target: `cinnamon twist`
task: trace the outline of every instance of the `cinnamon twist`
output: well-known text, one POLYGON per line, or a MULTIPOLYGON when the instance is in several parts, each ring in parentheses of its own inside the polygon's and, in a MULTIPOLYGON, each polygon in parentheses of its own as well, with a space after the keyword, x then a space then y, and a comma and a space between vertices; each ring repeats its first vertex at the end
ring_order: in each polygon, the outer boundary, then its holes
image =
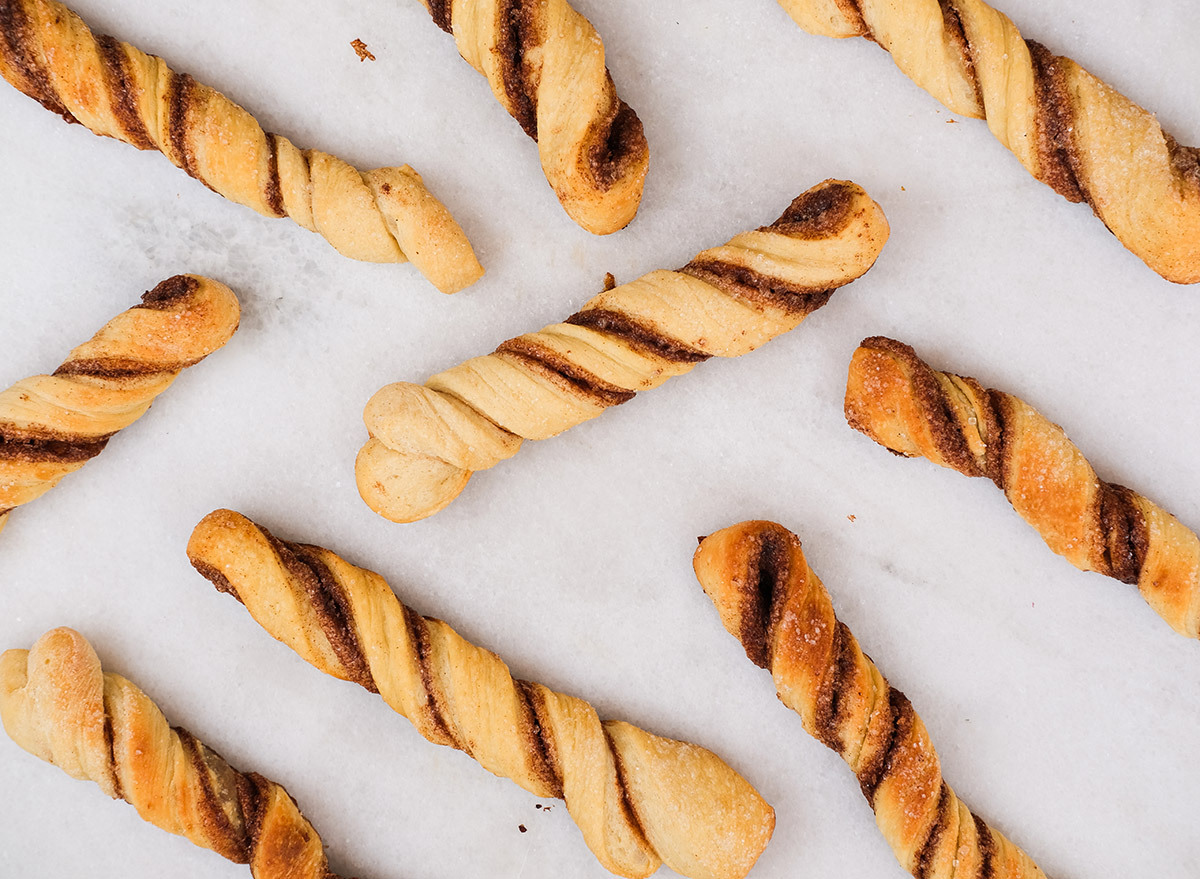
POLYGON ((462 231, 445 207, 427 191, 419 175, 407 165, 362 173, 336 157, 316 150, 300 150, 283 136, 265 132, 248 112, 212 88, 171 70, 163 60, 106 35, 94 35, 78 16, 55 0, 0 0, 0 76, 69 122, 79 122, 97 134, 112 137, 143 150, 160 150, 171 162, 213 190, 268 217, 286 217, 326 238, 343 255, 363 261, 394 263, 410 260, 441 292, 452 293, 474 282, 484 273, 462 231))
POLYGON ((604 45, 592 24, 563 0, 421 0, 438 26, 454 36, 460 55, 486 77, 495 97, 538 145, 539 156, 546 178, 569 216, 586 231, 602 235, 624 228, 637 214, 649 161, 649 150, 640 118, 618 95, 605 63, 604 45))
POLYGON ((742 522, 703 539, 693 561, 697 578, 718 609, 724 628, 740 639, 750 660, 771 672, 781 701, 801 716, 805 730, 839 754, 857 775, 862 791, 875 813, 877 824, 903 868, 919 879, 1046 879, 1042 871, 1016 845, 969 810, 942 778, 939 759, 924 725, 907 698, 890 685, 834 611, 828 592, 808 565, 797 536, 773 522, 742 522))
POLYGON ((11 740, 33 755, 54 764, 76 779, 93 781, 109 796, 132 804, 144 820, 240 864, 248 864, 255 879, 339 879, 328 867, 321 840, 284 788, 256 773, 241 773, 182 727, 171 727, 155 703, 127 679, 105 671, 90 644, 74 630, 60 627, 42 636, 31 650, 7 650, 0 658, 0 718, 11 740))
POLYGON ((1018 513, 1037 530, 1049 547, 1081 570, 1097 572, 1129 584, 1136 584, 1145 600, 1178 632, 1190 638, 1200 637, 1200 538, 1162 508, 1128 488, 1103 481, 1063 430, 1023 401, 1004 392, 983 388, 975 379, 933 370, 907 345, 884 337, 866 338, 851 360, 845 404, 849 424, 895 453, 909 457, 921 456, 966 475, 988 477, 1004 492, 1018 513))
POLYGON ((889 52, 900 69, 954 113, 986 120, 991 131, 1036 178, 1073 202, 1085 202, 1129 250, 1169 281, 1184 284, 1200 282, 1200 149, 1183 146, 1162 130, 1155 117, 1069 59, 1052 53, 1039 43, 1025 40, 1007 16, 978 0, 778 0, 799 26, 815 34, 836 37, 865 36, 889 52))
POLYGON ((111 320, 89 341, 75 348, 53 375, 41 375, 23 380, 0 393, 0 530, 12 509, 37 498, 102 451, 113 435, 137 420, 186 367, 196 364, 228 341, 238 326, 240 312, 236 297, 225 285, 200 276, 182 275, 169 278, 142 296, 142 302, 111 320))
POLYGON ((607 870, 628 877, 648 877, 662 862, 686 878, 739 879, 749 871, 773 833, 774 813, 747 781, 705 748, 656 736, 621 721, 601 721, 589 703, 513 677, 499 656, 467 642, 442 621, 422 616, 403 605, 379 575, 350 564, 325 548, 281 541, 236 512, 220 509, 200 522, 188 543, 188 555, 194 567, 220 590, 236 597, 264 629, 323 672, 380 694, 389 707, 406 717, 427 740, 464 751, 492 773, 509 778, 539 797, 564 799, 588 846, 607 870))
POLYGON ((774 224, 736 236, 725 245, 702 252, 680 271, 659 271, 597 295, 563 323, 505 342, 491 355, 474 358, 419 385, 400 382, 381 389, 368 403, 363 418, 372 437, 359 453, 356 469, 359 491, 373 510, 394 521, 409 522, 434 514, 452 501, 464 488, 473 472, 491 467, 516 453, 523 440, 551 437, 690 369, 712 356, 734 358, 799 325, 808 314, 825 304, 835 289, 861 276, 872 266, 889 234, 881 208, 856 184, 829 180, 798 197, 774 224))

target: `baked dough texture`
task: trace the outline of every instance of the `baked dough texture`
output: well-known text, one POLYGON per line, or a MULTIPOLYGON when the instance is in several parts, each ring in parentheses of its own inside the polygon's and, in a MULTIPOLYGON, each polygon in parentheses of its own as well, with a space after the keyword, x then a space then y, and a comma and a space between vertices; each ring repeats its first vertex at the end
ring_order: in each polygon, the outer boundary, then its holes
POLYGON ((461 749, 496 775, 507 777, 539 797, 564 799, 586 842, 606 870, 627 877, 649 877, 663 862, 682 876, 700 879, 738 879, 748 872, 771 837, 775 815, 750 784, 705 748, 656 736, 621 721, 601 721, 590 704, 531 682, 514 680, 501 658, 464 640, 443 621, 423 617, 402 604, 381 576, 350 564, 326 548, 283 542, 236 512, 218 510, 200 522, 187 545, 191 563, 220 590, 237 597, 261 626, 321 671, 377 693, 431 742, 461 749))
POLYGON ((862 791, 875 813, 877 824, 901 865, 917 879, 1046 879, 1043 873, 1023 851, 969 810, 942 778, 939 759, 923 723, 904 694, 890 686, 872 660, 862 652, 853 634, 836 616, 828 592, 807 563, 798 538, 779 524, 759 521, 735 525, 703 539, 694 557, 695 574, 718 610, 724 627, 741 641, 750 660, 771 672, 781 701, 801 716, 806 731, 842 756, 858 778, 862 791))
POLYGON ((182 371, 224 345, 237 329, 240 313, 237 299, 225 285, 200 276, 180 275, 164 281, 143 296, 141 303, 112 319, 92 339, 74 349, 54 374, 27 378, 0 393, 0 530, 12 509, 37 498, 102 451, 112 436, 137 420, 182 371))
POLYGON ((248 864, 255 879, 339 879, 328 867, 320 838, 283 787, 255 773, 241 773, 183 728, 170 726, 158 707, 135 685, 121 676, 104 672, 93 648, 80 634, 66 627, 47 632, 30 650, 7 650, 0 658, 0 718, 11 740, 33 755, 54 764, 76 779, 95 781, 108 796, 130 802, 144 820, 240 864, 248 864))
POLYGON ((495 97, 538 145, 539 156, 546 177, 569 216, 585 230, 602 236, 624 228, 636 215, 650 158, 641 120, 618 96, 606 65, 603 42, 591 23, 562 0, 422 0, 437 25, 454 37, 459 52, 488 82, 495 97))
POLYGON ((0 0, 0 76, 69 122, 79 122, 97 134, 112 137, 142 149, 161 151, 171 162, 213 190, 268 217, 287 217, 324 237, 344 256, 371 262, 396 263, 410 260, 441 292, 452 293, 476 281, 483 272, 465 236, 446 208, 425 187, 418 173, 408 166, 379 169, 363 173, 328 153, 299 149, 284 137, 266 132, 248 112, 211 88, 170 69, 163 60, 106 35, 95 35, 76 14, 53 0, 0 0))
POLYGON ((1063 430, 1022 400, 1004 392, 983 388, 975 379, 933 370, 907 345, 884 337, 866 338, 851 360, 845 403, 847 422, 890 450, 907 457, 920 456, 969 476, 987 476, 1003 491, 1019 514, 1038 531, 1049 547, 1081 570, 1094 571, 1138 587, 1143 597, 1177 632, 1191 638, 1200 637, 1200 537, 1159 506, 1128 488, 1103 481, 1063 430))
POLYGON ((357 456, 356 474, 360 494, 373 510, 396 522, 410 522, 432 515, 450 503, 464 488, 473 472, 491 467, 516 453, 523 440, 549 438, 692 368, 709 357, 739 357, 800 324, 806 316, 826 303, 835 289, 861 276, 873 265, 889 234, 882 209, 856 184, 828 180, 796 198, 786 212, 772 225, 740 234, 724 245, 703 252, 679 271, 655 271, 638 280, 600 293, 564 322, 503 343, 493 354, 472 359, 421 384, 396 383, 379 390, 365 408, 364 419, 371 438, 357 456))
POLYGON ((954 113, 986 120, 991 131, 1033 176, 1073 202, 1085 202, 1129 250, 1169 281, 1185 284, 1200 282, 1200 149, 1183 146, 1162 130, 1155 117, 1069 59, 1052 53, 1039 43, 1025 40, 1008 17, 979 0, 778 0, 799 26, 815 34, 836 37, 866 36, 889 52, 900 69, 954 113))

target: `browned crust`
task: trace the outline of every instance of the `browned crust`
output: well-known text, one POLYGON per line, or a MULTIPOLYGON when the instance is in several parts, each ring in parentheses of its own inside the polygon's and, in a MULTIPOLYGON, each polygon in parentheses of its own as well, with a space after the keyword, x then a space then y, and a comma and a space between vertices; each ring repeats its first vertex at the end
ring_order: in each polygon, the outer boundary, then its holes
POLYGON ((225 762, 185 729, 181 727, 174 727, 197 783, 199 794, 195 801, 200 823, 204 827, 207 846, 214 851, 233 862, 241 864, 249 863, 251 854, 250 840, 234 825, 221 805, 221 801, 213 787, 208 754, 215 760, 225 762))
POLYGON ((634 398, 636 393, 604 381, 597 376, 554 351, 526 338, 516 338, 505 342, 496 349, 496 353, 517 359, 529 369, 543 376, 555 385, 590 399, 605 407, 620 405, 634 398))
POLYGON ((538 26, 536 0, 503 0, 498 6, 497 13, 499 21, 496 55, 500 63, 501 73, 510 112, 528 136, 536 141, 538 137, 537 110, 537 86, 530 67, 526 60, 527 54, 541 43, 541 34, 538 26))
POLYGON ((421 678, 427 697, 428 717, 444 738, 453 748, 469 753, 469 749, 457 739, 446 719, 446 713, 441 703, 440 690, 435 686, 430 661, 430 640, 426 619, 406 605, 401 605, 421 678))
POLYGON ((1074 109, 1058 57, 1037 41, 1027 40, 1034 73, 1037 106, 1036 123, 1037 148, 1039 159, 1039 179, 1071 202, 1085 202, 1095 207, 1079 176, 1079 152, 1074 136, 1074 109))
POLYGON ((540 720, 545 709, 544 701, 536 685, 526 681, 514 679, 513 683, 520 700, 525 721, 523 730, 529 753, 533 756, 532 769, 551 796, 561 799, 564 797, 564 786, 557 760, 556 750, 547 728, 540 720))
POLYGON ((153 364, 131 358, 86 358, 66 361, 55 371, 54 376, 82 376, 114 380, 135 379, 163 373, 177 373, 198 362, 203 358, 171 363, 153 364))
POLYGON ((134 92, 134 80, 127 55, 121 42, 106 34, 97 34, 95 39, 112 110, 125 136, 127 142, 142 150, 156 150, 157 146, 145 127, 134 92))
POLYGON ((853 681, 857 667, 857 657, 853 635, 845 624, 839 620, 835 623, 832 652, 832 664, 823 677, 817 696, 814 724, 816 737, 824 744, 844 756, 845 746, 840 733, 842 724, 847 716, 847 704, 843 697, 853 681))
POLYGON ((53 86, 51 74, 33 47, 36 43, 33 30, 23 0, 3 0, 0 4, 0 51, 4 54, 8 67, 18 73, 22 81, 12 84, 69 123, 79 122, 62 102, 53 86))
POLYGON ((794 238, 816 240, 834 237, 840 234, 853 219, 855 205, 859 191, 857 187, 841 181, 830 181, 820 186, 809 190, 796 197, 780 217, 769 226, 761 227, 760 231, 776 232, 794 238))
POLYGON ((447 33, 453 33, 452 26, 452 0, 425 0, 425 3, 434 22, 438 27, 447 33))
POLYGON ((599 191, 607 191, 631 172, 648 161, 649 149, 642 122, 636 112, 616 95, 615 86, 609 74, 606 89, 609 99, 609 109, 593 118, 584 141, 590 145, 585 152, 589 175, 599 191))
POLYGON ((942 781, 938 794, 936 816, 928 831, 925 841, 919 850, 912 872, 914 879, 928 879, 934 866, 933 859, 935 858, 943 837, 947 831, 950 819, 950 809, 954 801, 954 796, 946 783, 942 781))
MULTIPOLYGON (((953 414, 953 409, 933 369, 919 357, 911 346, 886 337, 877 336, 864 339, 860 347, 885 352, 907 367, 914 397, 922 408, 937 450, 948 465, 968 476, 981 476, 986 475, 981 471, 953 414)), ((864 431, 864 425, 851 421, 851 426, 864 431)))
POLYGON ((168 88, 168 122, 167 131, 176 164, 192 177, 204 182, 200 175, 190 137, 189 111, 193 102, 193 90, 196 83, 190 75, 172 72, 168 88))
POLYGON ((159 283, 151 290, 144 293, 141 299, 141 303, 135 307, 154 310, 168 310, 181 303, 199 289, 201 283, 194 277, 183 275, 175 275, 159 283))
POLYGON ((619 312, 606 309, 588 309, 577 313, 566 319, 564 323, 584 327, 622 340, 641 353, 673 363, 698 363, 710 359, 710 355, 667 337, 619 312))
POLYGON ((319 547, 280 541, 264 528, 259 529, 271 544, 281 564, 289 575, 300 581, 323 631, 348 678, 373 693, 379 693, 353 623, 353 611, 342 585, 318 556, 319 547))
POLYGON ((197 572, 212 583, 217 590, 230 595, 243 604, 245 603, 225 574, 213 566, 197 558, 189 556, 189 560, 197 572))
POLYGON ((967 37, 960 13, 954 4, 953 0, 939 0, 943 15, 944 33, 948 41, 958 50, 968 78, 974 86, 977 105, 982 111, 984 107, 984 99, 981 85, 976 70, 971 46, 967 37))
POLYGON ((287 216, 282 190, 279 166, 278 145, 278 138, 274 133, 266 132, 265 136, 267 145, 268 161, 268 170, 266 186, 264 188, 264 198, 272 212, 278 217, 283 217, 287 216))
POLYGON ((891 769, 891 759, 896 749, 907 740, 912 728, 915 713, 909 700, 902 692, 889 685, 887 700, 887 709, 889 713, 888 738, 882 747, 872 753, 860 764, 857 775, 863 793, 874 809, 875 795, 880 785, 891 769))
POLYGON ((793 315, 807 316, 826 304, 835 290, 809 288, 741 266, 714 259, 695 259, 679 271, 712 285, 728 295, 760 309, 767 307, 775 308, 793 315))
POLYGON ((113 434, 87 439, 71 438, 61 434, 44 437, 37 437, 0 426, 0 461, 19 461, 33 463, 81 464, 101 453, 113 434))
POLYGON ((1104 551, 1105 573, 1127 584, 1138 584, 1149 549, 1149 529, 1134 492, 1124 486, 1101 482, 1098 500, 1100 525, 1104 538, 1104 551))

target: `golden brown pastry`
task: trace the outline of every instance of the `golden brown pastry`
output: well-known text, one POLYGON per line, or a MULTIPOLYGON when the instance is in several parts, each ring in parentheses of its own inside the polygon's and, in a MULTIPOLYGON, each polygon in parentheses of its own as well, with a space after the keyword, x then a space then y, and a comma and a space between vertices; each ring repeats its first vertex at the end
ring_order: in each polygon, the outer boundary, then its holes
POLYGON ((143 295, 142 302, 111 320, 89 341, 75 348, 53 375, 39 375, 21 381, 0 394, 0 530, 11 510, 40 496, 103 450, 110 438, 144 414, 156 397, 168 388, 183 369, 197 363, 227 342, 238 326, 240 312, 237 299, 227 286, 200 276, 182 275, 170 278, 143 295))
POLYGON ((638 114, 619 98, 605 63, 604 45, 591 23, 562 0, 422 0, 437 25, 454 36, 460 55, 486 77, 495 97, 537 143, 544 174, 569 216, 584 229, 595 234, 609 234, 627 226, 638 210, 650 154, 638 114))
POLYGON ((188 544, 188 555, 195 568, 218 588, 240 600, 258 623, 319 670, 377 693, 431 742, 460 749, 496 775, 509 778, 537 796, 563 798, 586 843, 607 870, 626 877, 647 877, 664 863, 683 876, 700 879, 738 879, 748 872, 771 837, 775 815, 750 784, 712 753, 694 745, 658 737, 621 721, 601 721, 589 703, 513 677, 499 656, 468 643, 442 621, 424 617, 404 606, 379 575, 350 564, 325 548, 284 542, 236 512, 220 509, 199 523, 188 544))
POLYGON ((505 342, 491 355, 474 358, 419 385, 398 382, 382 389, 369 402, 363 416, 371 438, 360 452, 355 470, 360 493, 373 510, 394 521, 409 522, 432 515, 450 503, 463 489, 473 472, 491 467, 516 453, 523 440, 551 437, 690 369, 710 357, 736 357, 799 325, 808 314, 825 304, 835 289, 861 276, 871 267, 888 237, 888 225, 880 207, 855 183, 828 180, 798 197, 774 224, 738 235, 725 245, 705 251, 679 271, 657 271, 597 295, 563 323, 505 342))
POLYGON ((771 672, 781 701, 801 716, 806 731, 840 755, 856 774, 863 793, 875 812, 877 824, 903 868, 919 879, 1045 879, 1044 874, 1023 851, 967 808, 943 780, 938 757, 923 723, 904 694, 891 687, 845 625, 837 619, 828 592, 807 563, 797 536, 775 523, 759 521, 741 523, 703 539, 693 561, 697 578, 716 606, 726 630, 740 639, 750 660, 771 672))
POLYGON ((53 0, 0 0, 0 76, 69 122, 79 122, 98 134, 112 137, 142 149, 161 151, 171 162, 221 195, 270 217, 289 217, 305 228, 322 234, 340 253, 358 260, 394 263, 409 260, 442 292, 452 293, 476 281, 484 273, 462 231, 444 206, 427 191, 419 175, 408 166, 360 172, 336 157, 319 151, 298 149, 284 137, 266 132, 248 112, 211 88, 171 70, 163 60, 106 35, 94 35, 77 15, 53 0))
POLYGON ((1125 246, 1167 280, 1188 284, 1200 281, 1200 150, 1180 145, 1161 128, 1153 116, 1069 59, 1055 55, 1039 43, 1025 40, 1006 16, 979 0, 779 0, 798 25, 815 34, 837 37, 865 36, 889 51, 900 69, 955 114, 984 119, 995 136, 1012 151, 1031 174, 1073 202, 1085 201, 1125 246))
POLYGON ((0 656, 0 717, 11 740, 33 755, 58 766, 74 778, 93 781, 110 797, 130 802, 144 820, 240 864, 248 864, 255 879, 338 879, 329 869, 320 838, 283 787, 255 773, 241 773, 182 727, 171 727, 157 706, 129 680, 104 671, 90 643, 72 629, 60 628, 43 635, 31 650, 9 650, 0 656))
POLYGON ((1200 637, 1200 538, 1166 511, 1130 489, 1103 481, 1063 430, 1021 400, 1004 392, 983 388, 975 379, 932 370, 909 346, 883 337, 866 338, 851 360, 845 403, 847 422, 897 454, 922 457, 970 476, 987 476, 1004 492, 1019 514, 1038 531, 1050 548, 1082 570, 1094 571, 1137 586, 1145 599, 1176 631, 1190 638, 1200 637))

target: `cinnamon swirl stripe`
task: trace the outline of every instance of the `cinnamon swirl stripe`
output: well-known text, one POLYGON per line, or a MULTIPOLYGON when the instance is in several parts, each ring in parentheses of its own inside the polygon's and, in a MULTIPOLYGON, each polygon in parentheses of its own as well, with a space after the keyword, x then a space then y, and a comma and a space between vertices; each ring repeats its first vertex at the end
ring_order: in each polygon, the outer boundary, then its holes
POLYGON ((374 262, 412 262, 438 289, 450 294, 476 281, 484 273, 462 231, 446 209, 425 187, 418 173, 406 166, 360 172, 331 154, 299 149, 283 136, 267 133, 247 111, 211 88, 170 69, 163 60, 106 35, 94 35, 77 15, 54 0, 0 0, 0 76, 63 118, 142 149, 161 151, 172 163, 213 190, 268 217, 287 217, 326 238, 339 252, 351 258, 374 262))
POLYGON ((835 37, 864 36, 888 51, 903 72, 955 113, 986 120, 991 131, 1033 175, 1072 202, 1085 202, 1129 250, 1169 281, 1185 284, 1200 282, 1200 149, 1184 146, 1162 130, 1155 117, 1069 59, 1054 54, 1039 43, 1024 39, 1007 16, 978 0, 778 0, 798 24, 811 33, 835 37))
POLYGON ((0 658, 0 717, 10 738, 24 750, 63 769, 74 778, 93 781, 109 796, 132 804, 144 820, 237 863, 249 865, 254 879, 339 879, 328 867, 320 838, 283 787, 255 773, 241 773, 183 728, 170 726, 157 706, 129 680, 104 671, 91 645, 73 629, 60 628, 43 635, 31 650, 7 650, 0 658))
POLYGON ((11 510, 40 496, 101 452, 111 437, 138 419, 158 396, 170 386, 181 371, 226 344, 238 326, 240 312, 236 296, 222 284, 203 277, 184 275, 169 278, 144 295, 140 304, 115 317, 90 340, 74 350, 54 374, 26 378, 0 394, 0 529, 11 510))
POLYGON ((462 57, 487 78, 494 96, 537 144, 544 174, 569 216, 583 228, 596 234, 609 234, 627 226, 638 210, 650 154, 638 114, 618 97, 606 64, 603 44, 593 25, 563 0, 485 0, 455 4, 447 0, 422 0, 436 24, 454 37, 462 57))
POLYGON ((881 209, 860 187, 844 181, 826 181, 798 197, 774 224, 738 235, 725 245, 703 252, 679 271, 655 271, 638 280, 600 293, 564 322, 504 343, 491 355, 474 358, 421 384, 397 383, 381 389, 368 403, 363 418, 372 437, 359 453, 356 469, 359 491, 373 510, 394 521, 409 522, 432 515, 450 503, 463 489, 473 472, 491 467, 515 454, 524 440, 551 437, 690 369, 710 357, 737 357, 798 326, 808 314, 826 303, 834 290, 858 278, 872 266, 887 238, 888 226, 881 209))
POLYGON ((1019 514, 1038 531, 1050 548, 1082 570, 1097 572, 1129 584, 1136 584, 1145 600, 1178 632, 1190 638, 1200 637, 1200 538, 1165 510, 1128 488, 1103 481, 1063 430, 1016 396, 982 387, 975 379, 933 370, 907 345, 881 336, 866 339, 851 360, 845 405, 848 423, 898 455, 921 456, 966 475, 988 477, 1003 491, 1019 514))
POLYGON ((464 640, 443 621, 424 617, 402 604, 379 574, 354 566, 325 548, 282 541, 238 513, 220 509, 201 520, 187 546, 192 565, 219 590, 237 598, 262 627, 321 671, 377 693, 429 741, 463 750, 494 774, 509 778, 539 797, 563 798, 589 847, 607 870, 626 877, 648 877, 664 863, 680 875, 697 879, 739 879, 748 873, 772 835, 775 815, 750 784, 712 753, 697 746, 656 736, 622 721, 601 721, 589 703, 513 677, 501 658, 464 640))
POLYGON ((892 687, 836 615, 828 592, 807 563, 798 538, 779 524, 758 521, 741 523, 703 539, 694 557, 695 575, 718 609, 724 627, 741 641, 750 660, 771 672, 781 701, 801 716, 805 730, 845 759, 875 813, 878 826, 902 866, 918 879, 1046 879, 1043 873, 1023 851, 967 808, 943 779, 939 759, 922 721, 904 694, 892 687))

